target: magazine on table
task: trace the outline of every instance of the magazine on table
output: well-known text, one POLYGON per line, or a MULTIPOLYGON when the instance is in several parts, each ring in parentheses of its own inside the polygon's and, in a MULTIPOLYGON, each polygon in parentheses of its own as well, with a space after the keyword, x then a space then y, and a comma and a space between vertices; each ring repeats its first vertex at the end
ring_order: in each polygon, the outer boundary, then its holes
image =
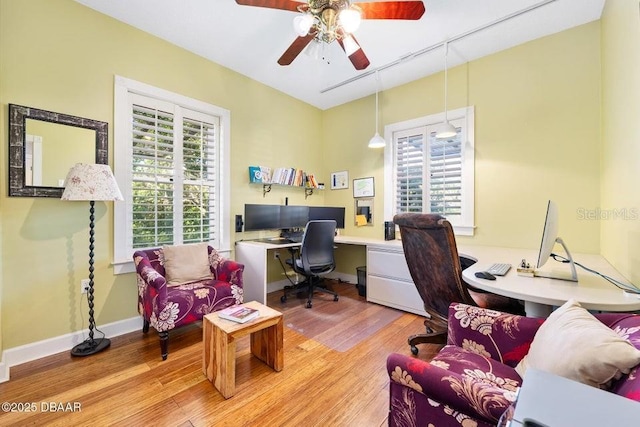
POLYGON ((240 323, 244 323, 250 320, 257 318, 260 314, 259 310, 254 309, 243 305, 238 305, 229 307, 218 312, 219 317, 223 319, 234 321, 240 323))

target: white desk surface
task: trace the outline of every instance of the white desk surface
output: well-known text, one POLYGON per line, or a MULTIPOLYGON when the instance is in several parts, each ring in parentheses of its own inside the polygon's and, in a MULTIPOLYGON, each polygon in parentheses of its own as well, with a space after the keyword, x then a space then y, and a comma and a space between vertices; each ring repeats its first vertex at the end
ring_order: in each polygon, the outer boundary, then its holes
MULTIPOLYGON (((604 279, 576 266, 578 274, 578 283, 540 277, 533 278, 518 276, 516 269, 523 258, 533 265, 537 260, 537 250, 468 245, 459 245, 458 250, 461 255, 469 256, 478 260, 476 264, 463 271, 463 279, 471 285, 480 289, 525 301, 525 308, 528 315, 539 316, 548 315, 552 306, 559 306, 573 297, 586 309, 609 311, 633 311, 640 310, 640 297, 622 291, 604 279), (487 270, 492 263, 508 263, 513 266, 505 276, 498 276, 496 280, 492 281, 475 277, 475 272, 487 270)), ((628 283, 601 255, 587 254, 573 254, 574 260, 586 266, 623 282, 628 283)), ((402 240, 386 241, 382 239, 341 235, 335 237, 335 244, 350 244, 376 247, 402 251, 402 240)), ((285 243, 275 238, 271 241, 244 240, 236 242, 245 245, 254 246, 258 250, 264 250, 299 246, 301 243, 285 243)), ((569 266, 550 259, 541 270, 569 272, 569 266)))
POLYGON ((634 427, 640 424, 640 403, 624 397, 545 372, 529 368, 525 374, 522 387, 519 393, 512 422, 513 427, 522 425, 526 419, 531 419, 550 427, 578 426, 583 427, 602 427, 606 426, 627 427, 634 427))
MULTIPOLYGON (((574 282, 540 277, 523 277, 518 275, 516 269, 524 257, 532 266, 537 262, 537 251, 533 250, 480 246, 458 246, 459 254, 468 254, 478 259, 477 263, 463 271, 463 280, 473 286, 494 293, 526 301, 525 302, 558 307, 571 298, 575 299, 586 309, 609 311, 633 311, 640 310, 640 296, 626 293, 604 279, 577 266, 578 282, 574 282), (488 280, 475 277, 475 272, 487 270, 494 263, 508 263, 513 266, 505 276, 497 276, 495 280, 488 280)), ((625 283, 630 283, 608 263, 601 255, 587 254, 572 254, 575 261, 625 283)), ((549 259, 541 270, 569 272, 569 265, 549 259)), ((529 310, 525 307, 529 315, 529 310)))

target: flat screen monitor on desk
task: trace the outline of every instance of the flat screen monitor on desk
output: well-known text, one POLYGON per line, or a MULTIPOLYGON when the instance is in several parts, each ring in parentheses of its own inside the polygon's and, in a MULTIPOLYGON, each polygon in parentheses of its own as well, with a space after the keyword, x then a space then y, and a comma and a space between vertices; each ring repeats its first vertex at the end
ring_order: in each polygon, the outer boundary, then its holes
POLYGON ((245 204, 244 221, 244 231, 270 230, 275 230, 280 228, 280 205, 249 204, 245 204))
POLYGON ((544 228, 536 266, 535 276, 572 281, 578 281, 575 265, 572 257, 565 243, 558 235, 558 210, 557 206, 553 201, 549 200, 548 202, 544 228), (548 272, 538 270, 543 267, 552 254, 555 243, 561 244, 567 256, 566 258, 570 266, 571 274, 564 272, 548 272))
POLYGON ((337 224, 337 228, 344 228, 345 218, 345 207, 332 207, 281 205, 249 204, 245 204, 244 223, 244 231, 272 230, 284 230, 303 229, 309 220, 324 220, 331 219, 335 220, 337 224))
POLYGON ((345 207, 325 207, 309 206, 309 220, 335 220, 337 225, 335 226, 340 229, 344 229, 345 225, 345 207))

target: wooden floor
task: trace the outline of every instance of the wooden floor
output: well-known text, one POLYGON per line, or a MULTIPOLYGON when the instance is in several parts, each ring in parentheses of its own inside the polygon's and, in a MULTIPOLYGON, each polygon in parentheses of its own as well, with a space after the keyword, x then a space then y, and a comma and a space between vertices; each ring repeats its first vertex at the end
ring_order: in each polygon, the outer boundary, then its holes
MULTIPOLYGON (((146 336, 139 332, 112 338, 111 348, 105 352, 82 358, 73 358, 67 352, 11 368, 11 380, 0 385, 1 402, 11 402, 19 412, 0 412, 0 425, 32 425, 213 426, 382 426, 387 424, 388 396, 387 355, 394 352, 410 355, 407 337, 424 329, 421 317, 405 312, 398 318, 345 352, 336 351, 287 327, 284 331, 285 368, 277 374, 250 354, 248 336, 238 341, 236 381, 236 394, 226 401, 203 374, 201 348, 202 332, 200 324, 191 325, 170 333, 168 360, 161 360, 157 335, 153 330, 146 336)), ((362 302, 362 314, 345 317, 340 327, 361 325, 369 305, 352 284, 334 283, 332 287, 340 293, 340 300, 348 298, 362 302)), ((279 293, 269 296, 268 305, 284 312, 285 320, 304 315, 304 299, 290 298, 285 305, 279 302, 279 293)), ((340 304, 327 295, 319 295, 314 301, 313 310, 321 311, 324 304, 340 304)), ((429 360, 440 347, 433 345, 422 345, 418 358, 429 360)))

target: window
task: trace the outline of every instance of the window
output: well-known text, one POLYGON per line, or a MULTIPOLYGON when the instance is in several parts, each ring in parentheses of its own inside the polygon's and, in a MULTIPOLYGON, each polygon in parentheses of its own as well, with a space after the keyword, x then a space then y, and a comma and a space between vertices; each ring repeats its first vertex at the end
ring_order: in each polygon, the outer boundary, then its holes
POLYGON ((448 119, 456 128, 458 132, 454 138, 440 140, 435 137, 436 128, 444 119, 444 114, 434 115, 385 126, 385 139, 393 142, 385 148, 385 187, 392 191, 385 191, 385 218, 392 218, 394 214, 407 212, 424 213, 436 213, 446 217, 452 224, 456 233, 462 235, 473 235, 474 203, 474 141, 473 134, 474 116, 473 106, 448 113, 448 119))
POLYGON ((229 112, 223 109, 120 77, 116 79, 115 174, 126 201, 115 204, 115 233, 114 258, 118 272, 130 271, 131 266, 121 266, 131 263, 131 254, 138 249, 206 241, 221 252, 230 248, 228 187, 223 172, 228 170, 228 144, 229 112))

